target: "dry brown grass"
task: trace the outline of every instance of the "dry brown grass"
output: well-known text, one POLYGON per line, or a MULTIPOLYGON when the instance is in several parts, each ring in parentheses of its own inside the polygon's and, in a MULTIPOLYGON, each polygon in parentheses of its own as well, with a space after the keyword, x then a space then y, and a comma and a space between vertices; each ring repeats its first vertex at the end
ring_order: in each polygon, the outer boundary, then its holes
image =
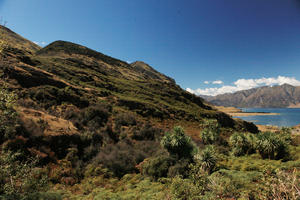
POLYGON ((286 199, 295 200, 299 200, 300 198, 300 180, 298 176, 297 178, 297 169, 295 168, 292 173, 283 172, 279 172, 278 175, 278 179, 274 179, 276 180, 271 184, 272 192, 272 199, 277 200, 288 200, 286 199))
POLYGON ((67 135, 78 134, 77 128, 73 125, 73 123, 67 120, 50 115, 42 111, 21 107, 17 107, 17 110, 26 129, 34 129, 30 131, 32 131, 36 134, 38 135, 42 133, 44 134, 42 135, 49 135, 53 136, 60 135, 67 135), (44 128, 45 129, 41 128, 41 122, 46 125, 44 128))

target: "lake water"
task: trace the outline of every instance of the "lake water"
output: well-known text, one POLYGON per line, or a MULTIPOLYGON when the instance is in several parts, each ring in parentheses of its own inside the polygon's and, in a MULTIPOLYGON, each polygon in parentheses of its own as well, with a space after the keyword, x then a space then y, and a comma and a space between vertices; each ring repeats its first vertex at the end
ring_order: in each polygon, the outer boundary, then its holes
POLYGON ((300 124, 300 108, 240 108, 245 112, 264 112, 275 113, 279 113, 279 115, 274 115, 258 116, 254 116, 238 117, 244 120, 252 122, 256 124, 269 125, 275 125, 280 127, 285 126, 294 126, 300 124))

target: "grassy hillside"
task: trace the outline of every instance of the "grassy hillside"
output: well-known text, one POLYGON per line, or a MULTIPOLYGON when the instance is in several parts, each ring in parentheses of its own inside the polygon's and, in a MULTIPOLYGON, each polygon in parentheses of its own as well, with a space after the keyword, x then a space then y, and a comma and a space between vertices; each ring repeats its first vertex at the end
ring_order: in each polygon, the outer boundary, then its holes
MULTIPOLYGON (((72 105, 82 108, 97 102, 104 102, 114 105, 114 109, 119 110, 128 110, 137 114, 142 117, 159 119, 160 121, 169 120, 183 120, 199 122, 206 118, 217 118, 223 126, 232 128, 242 126, 241 123, 234 121, 228 116, 213 109, 209 106, 200 98, 187 92, 179 87, 174 80, 156 71, 151 67, 145 63, 139 62, 132 63, 131 65, 82 46, 68 42, 61 41, 57 41, 42 49, 37 47, 35 53, 31 56, 27 56, 25 60, 21 55, 11 54, 5 50, 6 63, 14 63, 14 68, 12 65, 2 66, 4 77, 8 78, 7 82, 13 87, 18 87, 18 92, 20 97, 33 100, 36 106, 46 110, 52 107, 59 107, 62 103, 72 105), (58 102, 53 93, 57 90, 67 89, 74 94, 62 94, 68 96, 72 96, 75 98, 62 97, 58 102), (36 97, 36 93, 49 97, 42 99, 36 97)), ((7 42, 9 45, 6 49, 10 48, 20 41, 18 40, 12 43, 7 42)), ((255 127, 249 124, 249 128, 255 131, 255 127)))
POLYGON ((160 73, 150 66, 140 61, 130 64, 74 43, 59 41, 54 42, 42 49, 4 27, 0 27, 2 38, 10 38, 10 40, 1 40, 0 83, 0 199, 235 199, 239 198, 250 199, 271 199, 277 195, 287 194, 290 199, 297 197, 298 181, 290 182, 299 178, 299 135, 295 134, 291 135, 288 128, 276 133, 258 133, 256 125, 240 120, 235 120, 224 113, 214 110, 202 99, 181 89, 174 80, 160 73), (282 185, 287 185, 282 193, 274 193, 271 189, 282 185))

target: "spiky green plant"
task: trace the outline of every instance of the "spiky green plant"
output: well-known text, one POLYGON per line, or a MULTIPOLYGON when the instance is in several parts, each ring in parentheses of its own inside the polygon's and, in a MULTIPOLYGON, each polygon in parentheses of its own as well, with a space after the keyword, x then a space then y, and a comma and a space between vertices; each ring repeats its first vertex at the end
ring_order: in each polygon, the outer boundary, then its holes
POLYGON ((175 126, 171 132, 167 132, 163 138, 162 137, 161 143, 162 147, 166 149, 171 155, 176 156, 180 159, 181 158, 192 158, 192 157, 196 150, 196 148, 190 137, 185 134, 183 128, 179 126, 175 126))
POLYGON ((275 159, 279 159, 283 158, 288 155, 288 142, 284 139, 281 138, 278 134, 270 132, 262 132, 264 133, 260 133, 257 137, 256 147, 263 159, 264 158, 275 159))
POLYGON ((219 140, 220 132, 220 128, 218 123, 217 120, 207 120, 204 125, 205 127, 201 132, 201 138, 204 144, 212 144, 219 140))
POLYGON ((241 133, 235 132, 237 133, 232 134, 229 140, 230 145, 232 148, 232 154, 235 156, 241 156, 255 152, 255 144, 256 140, 254 135, 249 133, 241 133))
POLYGON ((200 164, 201 169, 208 172, 208 173, 212 173, 216 165, 217 161, 217 155, 214 146, 210 145, 206 147, 200 154, 196 154, 194 157, 195 161, 200 164))

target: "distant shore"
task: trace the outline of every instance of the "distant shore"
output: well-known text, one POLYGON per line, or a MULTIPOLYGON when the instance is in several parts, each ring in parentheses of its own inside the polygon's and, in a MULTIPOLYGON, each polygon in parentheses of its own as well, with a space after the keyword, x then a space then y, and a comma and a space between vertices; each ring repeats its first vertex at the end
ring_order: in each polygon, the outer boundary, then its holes
POLYGON ((244 112, 240 109, 233 107, 216 106, 215 106, 217 110, 218 110, 222 112, 224 112, 229 115, 233 117, 237 117, 252 116, 260 116, 275 115, 279 115, 279 113, 260 112, 244 112))
MULTIPOLYGON (((246 116, 256 116, 263 115, 261 116, 272 115, 279 115, 279 113, 258 112, 244 112, 240 109, 233 107, 215 106, 216 109, 220 111, 224 112, 229 115, 233 117, 246 116)), ((260 131, 268 131, 275 132, 280 131, 280 127, 272 125, 266 125, 256 124, 256 125, 260 131)), ((300 123, 299 125, 293 126, 290 127, 292 131, 292 135, 295 136, 300 136, 300 123)))

